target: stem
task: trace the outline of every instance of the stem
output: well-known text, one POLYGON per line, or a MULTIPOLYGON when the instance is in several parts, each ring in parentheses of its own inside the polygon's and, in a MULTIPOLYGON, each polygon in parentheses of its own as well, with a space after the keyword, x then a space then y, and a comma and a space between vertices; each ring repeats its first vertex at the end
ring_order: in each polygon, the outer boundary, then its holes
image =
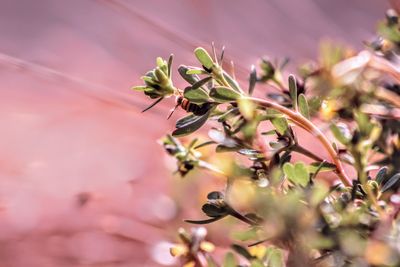
POLYGON ((351 186, 351 183, 341 163, 335 150, 326 136, 322 133, 320 129, 307 119, 300 114, 291 110, 271 101, 265 99, 261 99, 252 97, 244 97, 249 100, 254 102, 261 106, 274 109, 284 114, 296 124, 315 136, 319 140, 323 146, 327 151, 333 162, 336 166, 336 173, 344 185, 351 186))
POLYGON ((378 212, 380 216, 383 216, 383 212, 377 201, 376 197, 375 196, 367 182, 369 182, 368 181, 365 170, 365 165, 363 162, 362 155, 357 151, 353 148, 352 150, 351 148, 351 154, 354 155, 355 161, 355 166, 357 170, 358 178, 362 186, 366 193, 368 199, 373 207, 375 207, 376 211, 378 212))
POLYGON ((293 151, 300 153, 308 157, 317 161, 323 162, 323 159, 316 155, 312 152, 305 148, 297 144, 298 145, 293 146, 293 151))

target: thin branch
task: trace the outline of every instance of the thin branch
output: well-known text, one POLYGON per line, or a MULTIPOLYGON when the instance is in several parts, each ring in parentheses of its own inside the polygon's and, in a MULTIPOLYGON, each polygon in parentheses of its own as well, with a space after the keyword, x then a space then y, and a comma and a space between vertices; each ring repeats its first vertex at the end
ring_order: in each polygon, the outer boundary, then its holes
POLYGON ((282 113, 292 120, 296 124, 315 136, 319 140, 323 146, 327 151, 336 167, 336 173, 344 185, 351 186, 351 183, 342 165, 336 152, 328 138, 323 134, 319 128, 315 126, 312 122, 307 119, 300 114, 269 100, 256 98, 252 97, 245 97, 248 99, 261 106, 274 109, 282 113))
POLYGON ((324 160, 312 152, 305 148, 297 144, 298 145, 293 146, 293 151, 297 152, 298 153, 302 154, 310 158, 320 162, 324 161, 324 160))

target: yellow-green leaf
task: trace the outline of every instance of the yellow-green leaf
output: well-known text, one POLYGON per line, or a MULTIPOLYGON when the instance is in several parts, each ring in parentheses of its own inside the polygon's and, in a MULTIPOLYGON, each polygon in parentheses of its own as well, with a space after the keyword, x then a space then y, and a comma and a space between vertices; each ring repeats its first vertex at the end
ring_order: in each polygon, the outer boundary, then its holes
POLYGON ((197 47, 194 52, 196 57, 199 61, 205 68, 210 69, 213 67, 214 63, 211 57, 205 49, 201 47, 197 47))

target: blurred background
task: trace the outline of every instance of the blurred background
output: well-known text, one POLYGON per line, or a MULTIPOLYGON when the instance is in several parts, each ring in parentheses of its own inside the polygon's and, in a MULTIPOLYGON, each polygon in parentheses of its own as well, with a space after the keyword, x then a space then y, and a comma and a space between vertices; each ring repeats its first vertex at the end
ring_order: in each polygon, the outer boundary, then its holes
MULTIPOLYGON (((82 0, 57 1, 45 0, 0 0, 0 254, 0 267, 93 266, 156 266, 177 265, 167 251, 176 238, 175 231, 180 226, 188 227, 181 219, 186 218, 201 218, 200 205, 209 189, 219 189, 219 182, 203 174, 182 179, 171 175, 170 163, 156 140, 174 128, 174 121, 182 113, 167 121, 168 110, 173 107, 173 100, 166 101, 143 115, 139 112, 150 103, 140 94, 130 91, 130 86, 141 84, 140 76, 154 66, 156 56, 168 57, 170 53, 175 54, 175 68, 180 64, 197 64, 191 51, 199 45, 209 48, 213 40, 218 48, 225 44, 227 60, 234 60, 239 80, 245 81, 250 65, 265 55, 275 58, 291 57, 291 69, 297 64, 316 57, 320 40, 327 37, 359 49, 363 47, 362 42, 372 37, 378 20, 382 18, 389 2, 381 0, 270 0, 230 1, 192 0, 188 1, 82 0)), ((176 83, 183 84, 178 77, 176 83)))

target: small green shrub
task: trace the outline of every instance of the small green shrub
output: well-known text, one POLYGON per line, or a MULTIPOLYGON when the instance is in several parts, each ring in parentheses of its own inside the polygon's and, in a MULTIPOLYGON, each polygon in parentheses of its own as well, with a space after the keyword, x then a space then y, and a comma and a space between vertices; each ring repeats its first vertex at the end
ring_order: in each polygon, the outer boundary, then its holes
POLYGON ((157 57, 157 66, 142 77, 145 85, 132 88, 156 100, 147 110, 166 98, 176 96, 177 106, 189 114, 177 121, 175 130, 161 141, 167 153, 177 160, 177 173, 183 177, 195 169, 206 169, 226 177, 226 189, 210 192, 202 208, 205 218, 200 220, 185 220, 189 224, 207 224, 231 217, 248 226, 247 230, 235 234, 233 244, 223 259, 213 257, 214 245, 206 241, 206 232, 204 227, 193 228, 191 233, 179 229, 181 243, 170 249, 171 253, 180 259, 184 266, 366 266, 400 266, 400 226, 398 218, 400 199, 398 191, 400 184, 400 67, 398 53, 400 49, 400 26, 396 11, 388 10, 386 19, 379 24, 379 37, 358 54, 348 48, 330 43, 322 43, 319 61, 300 66, 298 75, 289 75, 286 79, 283 69, 287 62, 278 65, 262 58, 258 68, 251 69, 247 86, 242 85, 223 66, 224 49, 219 57, 213 48, 212 56, 203 48, 199 47, 193 52, 199 63, 198 67, 180 65, 178 72, 189 85, 183 89, 177 88, 172 81, 172 56, 167 60, 157 57), (206 146, 214 146, 216 153, 227 153, 229 163, 222 169, 210 162, 206 162, 199 151, 206 146), (184 144, 178 137, 192 135, 210 120, 213 126, 209 133, 210 140, 201 143, 195 138, 184 144), (248 186, 240 192, 246 201, 239 209, 236 205, 234 183, 248 186), (317 154, 303 145, 305 139, 310 140, 326 152, 317 154), (293 160, 295 153, 311 159, 307 163, 293 160), (275 87, 275 92, 266 94, 256 87, 275 87), (296 128, 301 128, 307 132, 299 136, 296 128), (333 174, 338 178, 338 182, 332 182, 333 174), (336 139, 331 141, 330 134, 336 139))

